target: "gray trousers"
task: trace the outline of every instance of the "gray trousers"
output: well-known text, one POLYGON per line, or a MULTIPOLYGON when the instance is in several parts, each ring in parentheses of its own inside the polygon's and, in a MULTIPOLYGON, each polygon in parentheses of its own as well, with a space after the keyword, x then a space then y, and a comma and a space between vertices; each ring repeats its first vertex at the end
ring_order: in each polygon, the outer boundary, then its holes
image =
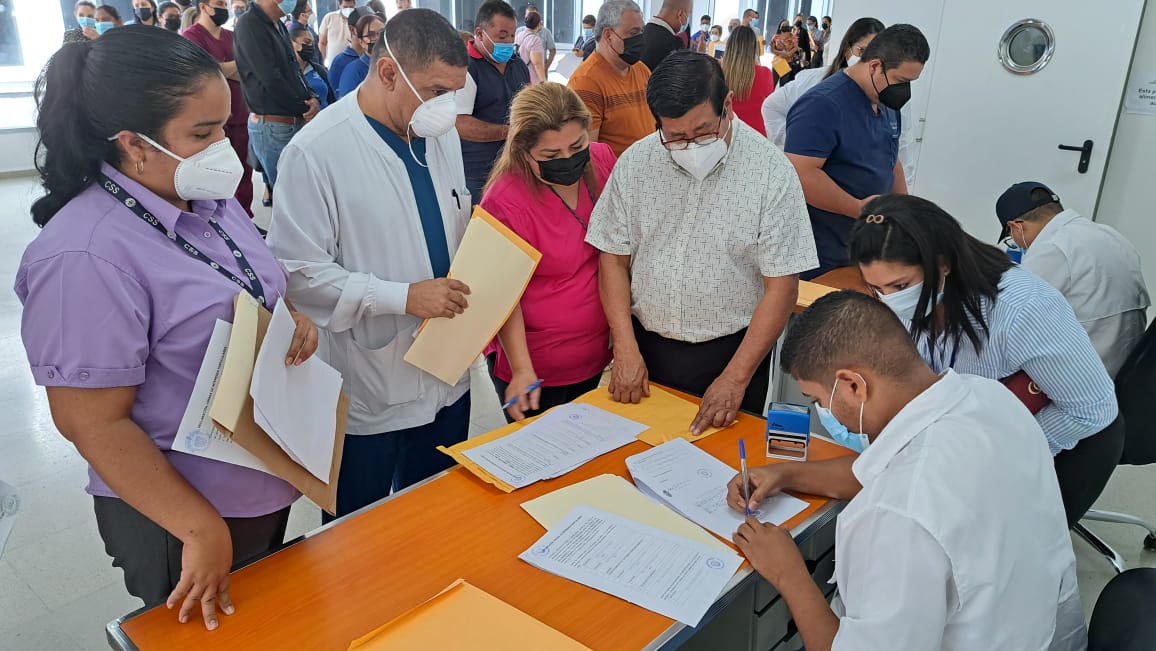
MULTIPOLYGON (((164 603, 180 579, 183 543, 164 529, 118 498, 94 496, 94 509, 99 531, 114 566, 123 569, 125 585, 129 593, 141 599, 147 607, 164 603)), ((271 514, 252 518, 224 518, 232 538, 234 568, 281 546, 285 535, 290 509, 286 508, 271 514)))

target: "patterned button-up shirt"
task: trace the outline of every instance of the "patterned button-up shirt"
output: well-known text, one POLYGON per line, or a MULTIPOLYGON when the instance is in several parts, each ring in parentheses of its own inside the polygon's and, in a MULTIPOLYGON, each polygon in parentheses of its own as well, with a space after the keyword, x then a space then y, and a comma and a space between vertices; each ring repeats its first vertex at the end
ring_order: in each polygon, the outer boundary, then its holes
POLYGON ((816 248, 800 184, 793 167, 782 152, 742 121, 732 120, 733 137, 727 155, 701 182, 675 163, 655 132, 629 148, 621 157, 593 213, 586 241, 603 252, 631 256, 631 310, 647 330, 668 338, 689 342, 704 342, 747 328, 764 291, 763 277, 781 277, 799 273, 817 266, 816 248))

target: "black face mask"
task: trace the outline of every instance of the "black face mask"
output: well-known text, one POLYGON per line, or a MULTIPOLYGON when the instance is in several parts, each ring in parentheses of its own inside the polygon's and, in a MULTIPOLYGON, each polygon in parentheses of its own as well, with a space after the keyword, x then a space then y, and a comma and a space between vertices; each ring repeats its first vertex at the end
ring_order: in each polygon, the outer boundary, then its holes
POLYGON ((629 65, 633 65, 639 61, 644 48, 644 42, 642 33, 628 38, 623 39, 623 50, 619 55, 623 62, 629 65))
MULTIPOLYGON (((880 91, 876 86, 872 76, 872 84, 878 95, 880 104, 897 111, 901 109, 910 100, 911 94, 911 82, 891 83, 888 81, 888 85, 880 91)), ((884 68, 884 76, 886 80, 886 70, 884 68)))
POLYGON ((547 183, 555 185, 568 186, 578 182, 581 178, 590 159, 589 146, 587 148, 566 158, 559 158, 548 160, 538 161, 540 178, 547 183))
POLYGON ((223 25, 228 21, 230 12, 227 8, 217 7, 213 8, 213 12, 211 19, 214 24, 219 27, 223 25))
POLYGON ((310 45, 302 46, 299 52, 301 59, 307 62, 312 61, 315 55, 316 50, 314 46, 310 45))
POLYGON ((135 14, 140 21, 149 21, 154 17, 152 8, 146 7, 144 8, 139 8, 135 10, 135 14))
POLYGON ((173 18, 168 18, 164 19, 164 28, 169 31, 175 32, 180 29, 181 18, 173 18))

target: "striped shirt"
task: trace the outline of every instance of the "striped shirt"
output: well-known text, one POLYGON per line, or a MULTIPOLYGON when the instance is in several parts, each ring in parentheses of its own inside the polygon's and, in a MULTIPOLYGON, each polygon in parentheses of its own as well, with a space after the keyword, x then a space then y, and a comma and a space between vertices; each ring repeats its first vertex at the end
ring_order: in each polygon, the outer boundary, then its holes
POLYGON ((990 330, 979 353, 966 337, 950 341, 940 340, 933 352, 926 336, 916 342, 921 355, 939 373, 949 366, 957 372, 977 375, 999 380, 1023 370, 1052 401, 1035 415, 1045 434, 1053 455, 1073 447, 1081 440, 1102 430, 1112 423, 1118 412, 1113 383, 1069 304, 1059 292, 1039 278, 1019 266, 1012 266, 1000 278, 997 301, 981 300, 981 312, 990 330))

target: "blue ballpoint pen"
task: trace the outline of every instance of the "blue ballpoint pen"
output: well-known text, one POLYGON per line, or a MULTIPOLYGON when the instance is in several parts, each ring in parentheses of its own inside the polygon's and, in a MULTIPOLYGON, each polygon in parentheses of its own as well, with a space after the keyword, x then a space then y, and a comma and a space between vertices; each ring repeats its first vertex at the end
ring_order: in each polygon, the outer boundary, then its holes
POLYGON ((748 477, 748 471, 744 440, 739 438, 740 469, 741 471, 741 481, 743 487, 745 515, 749 517, 752 515, 749 506, 750 499, 748 477))
MULTIPOLYGON (((544 381, 539 379, 527 387, 525 394, 531 393, 541 387, 544 381)), ((501 406, 503 410, 511 407, 518 402, 518 396, 510 399, 501 406)))

